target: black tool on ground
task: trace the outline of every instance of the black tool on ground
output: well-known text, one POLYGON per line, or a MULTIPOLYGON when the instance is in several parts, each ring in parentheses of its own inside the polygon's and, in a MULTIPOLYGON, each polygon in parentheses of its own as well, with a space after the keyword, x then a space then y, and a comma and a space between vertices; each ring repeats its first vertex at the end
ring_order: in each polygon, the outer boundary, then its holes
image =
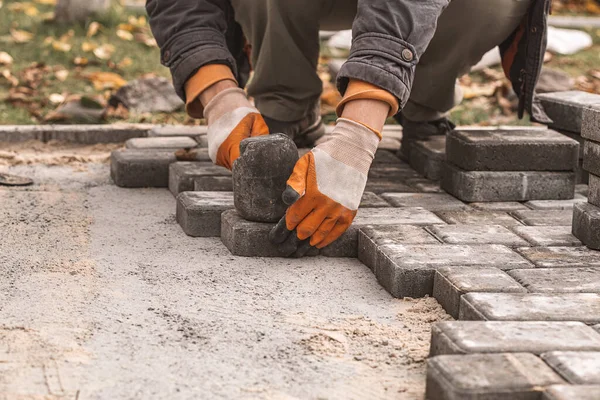
POLYGON ((27 186, 33 184, 33 180, 29 178, 20 176, 3 173, 0 173, 0 185, 9 186, 27 186))

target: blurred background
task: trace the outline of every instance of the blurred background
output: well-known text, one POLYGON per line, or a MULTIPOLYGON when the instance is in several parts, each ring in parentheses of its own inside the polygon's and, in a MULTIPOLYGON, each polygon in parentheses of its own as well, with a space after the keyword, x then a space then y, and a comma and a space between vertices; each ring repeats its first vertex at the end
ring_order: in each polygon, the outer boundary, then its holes
MULTIPOLYGON (((170 83, 169 71, 160 65, 158 48, 149 28, 143 2, 132 0, 42 0, 24 1, 0 0, 0 124, 51 124, 133 122, 195 125, 204 122, 187 117, 170 83)), ((544 92, 576 89, 600 94, 600 0, 554 0, 548 51, 545 56, 545 64, 538 90, 544 92)), ((498 64, 499 53, 495 50, 486 55, 480 64, 460 80, 465 96, 464 102, 452 112, 451 119, 461 125, 529 124, 528 120, 518 121, 515 114, 516 99, 498 64)), ((321 32, 322 54, 319 64, 319 74, 323 82, 322 113, 327 121, 334 121, 333 110, 340 97, 333 83, 337 71, 347 56, 351 38, 349 32, 321 32)))

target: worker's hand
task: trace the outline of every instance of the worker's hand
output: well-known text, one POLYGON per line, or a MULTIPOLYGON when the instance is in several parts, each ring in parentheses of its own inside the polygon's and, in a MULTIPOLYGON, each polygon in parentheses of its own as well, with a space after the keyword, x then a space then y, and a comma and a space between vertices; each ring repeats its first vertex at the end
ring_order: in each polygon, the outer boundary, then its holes
POLYGON ((239 144, 243 140, 250 137, 270 134, 268 128, 263 118, 257 109, 253 107, 243 90, 239 88, 229 88, 220 92, 209 101, 204 110, 204 115, 207 120, 208 128, 207 132, 209 156, 214 163, 232 170, 233 162, 240 156, 239 144))
POLYGON ((367 175, 380 139, 374 131, 364 125, 345 118, 339 118, 333 132, 327 141, 315 147, 298 161, 287 183, 287 187, 283 194, 283 201, 290 206, 284 216, 269 234, 270 241, 279 246, 283 256, 303 256, 313 247, 322 248, 333 242, 348 229, 356 214, 367 180, 367 175))

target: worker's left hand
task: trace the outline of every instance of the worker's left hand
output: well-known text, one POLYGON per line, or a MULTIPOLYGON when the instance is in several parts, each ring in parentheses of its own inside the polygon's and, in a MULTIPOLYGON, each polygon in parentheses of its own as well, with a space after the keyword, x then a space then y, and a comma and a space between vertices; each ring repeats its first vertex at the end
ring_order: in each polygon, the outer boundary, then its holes
POLYGON ((340 117, 333 132, 327 141, 315 147, 298 161, 287 183, 287 187, 283 194, 283 201, 290 206, 285 215, 272 230, 269 237, 272 243, 278 245, 283 255, 300 257, 306 254, 312 247, 323 248, 339 238, 350 226, 356 214, 367 180, 367 175, 380 139, 379 135, 365 125, 340 117))

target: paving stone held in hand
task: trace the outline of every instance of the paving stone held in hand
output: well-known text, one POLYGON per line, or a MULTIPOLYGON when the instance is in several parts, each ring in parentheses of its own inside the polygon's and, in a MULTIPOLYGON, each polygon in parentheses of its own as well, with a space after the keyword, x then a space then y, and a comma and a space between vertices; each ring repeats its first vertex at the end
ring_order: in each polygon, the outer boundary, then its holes
POLYGON ((566 385, 552 385, 547 387, 542 397, 542 400, 595 400, 600 399, 600 385, 566 385))
POLYGON ((235 206, 241 216, 247 220, 261 222, 277 222, 285 213, 288 206, 283 201, 282 196, 290 176, 298 159, 298 151, 296 145, 286 134, 272 134, 271 135, 254 137, 243 140, 240 145, 240 156, 233 164, 233 186, 235 206))
POLYGON ((600 143, 593 142, 587 141, 584 146, 583 169, 596 176, 600 176, 600 143))
POLYGON ((558 247, 530 247, 518 248, 517 251, 527 259, 531 261, 537 268, 557 268, 590 267, 600 267, 600 252, 583 247, 558 247))
POLYGON ((557 200, 573 198, 575 182, 575 172, 517 171, 467 171, 447 163, 442 173, 441 187, 446 191, 461 200, 468 202, 487 202, 541 200, 557 200))
POLYGON ((572 223, 572 218, 573 214, 571 209, 567 209, 563 210, 522 210, 511 212, 511 215, 520 221, 525 225, 532 226, 570 226, 572 223))
POLYGON ((430 357, 446 354, 506 353, 525 352, 539 355, 545 352, 557 350, 568 351, 600 351, 600 334, 590 327, 580 322, 568 321, 443 321, 433 325, 431 342, 430 357))
POLYGON ((168 187, 169 181, 169 166, 176 161, 175 156, 172 151, 157 151, 135 150, 125 149, 111 152, 111 177, 117 186, 122 187, 134 188, 149 187, 168 187))
POLYGON ((581 246, 582 242, 571 233, 571 226, 515 226, 510 228, 533 246, 581 246))
POLYGON ((460 301, 461 296, 466 293, 475 292, 528 292, 512 278, 500 269, 489 267, 461 267, 442 267, 437 269, 434 277, 433 296, 440 304, 448 314, 457 320, 459 315, 460 301))
POLYGON ((600 268, 585 267, 587 268, 541 268, 521 270, 514 270, 507 272, 511 276, 531 293, 600 293, 600 268))
POLYGON ((194 185, 194 191, 215 191, 232 192, 233 188, 233 184, 231 176, 201 176, 193 179, 194 185))
POLYGON ((468 293, 461 297, 459 319, 464 320, 510 321, 579 321, 589 325, 600 323, 600 294, 592 293, 468 293))
POLYGON ((600 250, 600 208, 590 203, 580 203, 575 206, 573 210, 573 218, 572 233, 584 244, 588 247, 595 250, 600 250))
POLYGON ((590 174, 588 192, 588 202, 600 208, 600 176, 590 174))
POLYGON ((190 191, 180 193, 177 197, 176 217, 177 221, 187 235, 195 237, 219 237, 221 234, 221 215, 224 211, 234 209, 233 192, 194 192, 190 191))
POLYGON ((125 147, 129 149, 158 149, 175 151, 179 149, 189 149, 197 147, 198 143, 192 138, 183 136, 177 137, 158 137, 136 138, 128 139, 125 143, 125 147))
POLYGON ((214 164, 211 162, 191 162, 181 161, 170 164, 169 171, 169 188, 172 194, 175 196, 182 192, 194 190, 194 179, 203 176, 231 176, 231 172, 225 168, 214 164))
POLYGON ((579 147, 578 142, 552 130, 483 130, 454 130, 448 134, 446 145, 446 157, 448 162, 463 170, 472 171, 573 171, 579 158, 579 147))
POLYGON ((444 166, 446 147, 446 136, 433 136, 430 140, 424 141, 416 141, 412 146, 410 153, 410 164, 412 168, 425 177, 432 180, 439 180, 441 177, 441 170, 444 166))
POLYGON ((516 253, 504 246, 498 245, 436 245, 427 244, 421 245, 390 244, 380 246, 376 270, 376 276, 380 284, 394 297, 423 297, 427 295, 432 295, 435 271, 437 268, 454 266, 459 267, 495 267, 505 270, 534 267, 533 265, 516 253))
POLYGON ((469 210, 471 208, 461 201, 446 193, 382 193, 381 196, 384 199, 394 207, 421 207, 431 211, 465 210, 469 210))
POLYGON ((564 382, 558 375, 539 358, 532 354, 524 353, 500 353, 494 354, 443 355, 430 358, 427 363, 426 398, 430 400, 533 400, 539 398, 545 386, 564 382))
POLYGON ((600 384, 600 351, 552 351, 541 355, 541 358, 560 375, 569 382, 575 384, 600 384))
POLYGON ((438 225, 427 228, 431 233, 445 243, 452 244, 499 244, 509 246, 525 246, 529 243, 505 227, 498 225, 438 225))
POLYGON ((581 136, 585 139, 600 143, 600 101, 599 104, 595 106, 584 109, 582 113, 582 119, 581 136))
POLYGON ((444 221, 449 224, 489 225, 514 226, 522 226, 521 223, 506 212, 498 211, 442 211, 435 213, 444 221))
POLYGON ((567 91, 565 92, 560 92, 539 94, 537 97, 541 102, 544 109, 547 114, 553 122, 550 126, 556 129, 562 129, 579 134, 582 130, 582 117, 584 109, 600 104, 600 96, 582 91, 567 91))

